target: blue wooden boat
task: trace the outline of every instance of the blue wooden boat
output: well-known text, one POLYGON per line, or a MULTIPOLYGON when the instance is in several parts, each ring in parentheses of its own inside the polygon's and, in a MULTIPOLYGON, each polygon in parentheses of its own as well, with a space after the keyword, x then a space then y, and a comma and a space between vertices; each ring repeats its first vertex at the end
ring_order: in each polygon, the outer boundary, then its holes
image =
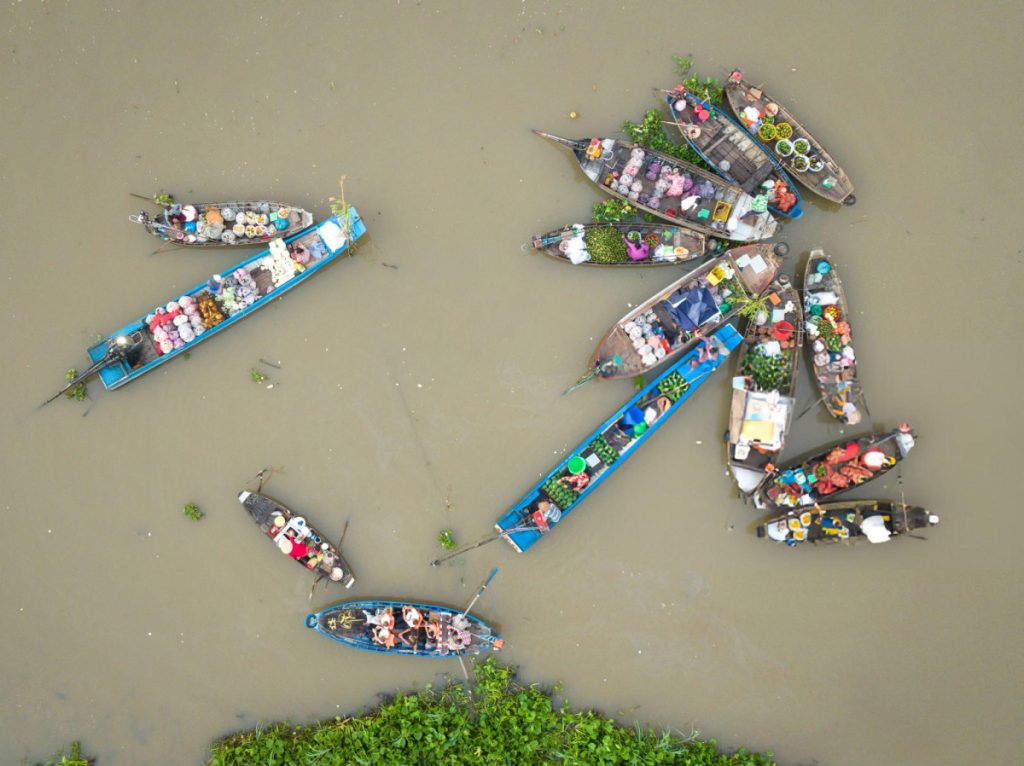
POLYGON ((772 213, 794 219, 803 215, 801 195, 777 159, 756 141, 736 122, 721 109, 688 91, 677 89, 666 96, 667 103, 677 126, 690 146, 725 179, 737 185, 752 196, 765 193, 770 197, 781 192, 765 192, 765 186, 770 185, 778 191, 780 183, 785 185, 785 193, 791 197, 779 197, 777 202, 767 207, 772 213))
POLYGON ((480 654, 502 649, 503 641, 498 632, 481 619, 454 608, 415 602, 379 600, 362 600, 338 604, 306 616, 305 626, 334 641, 359 650, 379 653, 438 658, 480 654))
POLYGON ((497 521, 495 528, 517 552, 524 552, 565 517, 603 481, 685 401, 696 391, 742 341, 742 336, 730 325, 725 325, 701 345, 685 355, 620 408, 497 521))
POLYGON ((241 491, 237 498, 266 537, 284 554, 317 575, 317 580, 326 578, 350 588, 356 582, 351 568, 337 547, 330 543, 322 532, 308 523, 304 517, 297 514, 278 501, 259 492, 241 491))
POLYGON ((93 365, 78 378, 97 371, 106 389, 116 389, 174 358, 253 313, 312 276, 343 253, 367 231, 355 208, 350 207, 346 218, 332 217, 291 237, 272 241, 270 247, 190 290, 182 297, 123 327, 87 350, 93 365))

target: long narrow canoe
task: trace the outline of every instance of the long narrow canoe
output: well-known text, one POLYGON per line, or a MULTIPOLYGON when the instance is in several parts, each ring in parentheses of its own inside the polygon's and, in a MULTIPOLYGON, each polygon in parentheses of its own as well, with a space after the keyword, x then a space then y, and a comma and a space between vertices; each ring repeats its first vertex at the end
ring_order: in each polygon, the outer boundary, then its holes
POLYGON ((533 238, 533 248, 553 258, 576 265, 626 267, 675 265, 703 257, 709 248, 704 234, 684 227, 655 223, 594 223, 574 224, 533 238))
POLYGON ((355 208, 350 207, 347 219, 333 217, 290 238, 273 241, 270 247, 189 290, 182 296, 119 329, 88 349, 89 356, 107 389, 116 389, 154 369, 245 318, 311 277, 348 250, 367 230, 355 208))
POLYGON ((857 375, 856 358, 852 343, 851 318, 843 286, 833 261, 819 248, 811 251, 804 275, 804 309, 809 353, 820 398, 830 415, 843 422, 854 426, 862 420, 861 409, 864 405, 863 391, 857 375))
POLYGON ((786 276, 781 276, 764 294, 764 308, 747 326, 743 344, 738 353, 729 418, 728 445, 729 466, 740 492, 748 496, 759 486, 784 446, 793 415, 797 384, 797 371, 803 340, 803 323, 799 292, 786 276))
POLYGON ((844 170, 824 147, 792 113, 781 104, 770 97, 759 88, 744 80, 741 72, 737 69, 730 76, 725 88, 728 101, 740 124, 744 127, 763 145, 774 152, 780 163, 791 173, 791 177, 814 193, 834 203, 850 205, 855 204, 854 187, 844 170), (795 161, 801 154, 795 151, 782 158, 775 150, 778 138, 770 138, 775 132, 774 125, 788 124, 792 132, 788 139, 792 143, 802 139, 807 142, 807 151, 802 153, 807 160, 805 169, 803 161, 795 161), (774 127, 765 129, 766 140, 757 133, 766 121, 774 127))
POLYGON ((878 436, 872 435, 841 441, 808 458, 773 470, 753 495, 754 507, 785 510, 805 508, 834 497, 884 475, 904 459, 916 443, 911 426, 903 422, 897 429, 878 436))
POLYGON ((265 495, 243 491, 237 497, 260 529, 281 552, 311 571, 316 571, 318 575, 343 584, 348 588, 354 584, 355 578, 350 567, 336 546, 330 543, 321 532, 307 523, 304 517, 298 515, 276 500, 265 495))
POLYGON ((275 201, 229 201, 231 202, 177 204, 165 205, 162 211, 153 216, 145 211, 129 216, 130 221, 143 225, 149 233, 163 240, 187 247, 249 246, 262 245, 275 238, 291 236, 311 226, 313 222, 313 214, 303 209, 275 201))
POLYGON ((569 139, 539 131, 533 132, 568 148, 573 154, 587 178, 611 195, 625 200, 642 212, 657 216, 665 221, 694 229, 707 235, 742 242, 752 242, 773 237, 778 226, 777 221, 767 212, 752 212, 753 197, 716 175, 696 166, 652 150, 646 150, 628 141, 612 139, 569 139))
POLYGON ((504 643, 498 632, 481 619, 453 608, 417 602, 369 600, 338 604, 306 616, 305 625, 327 638, 349 647, 370 652, 436 658, 478 655, 488 651, 499 651, 504 643))
POLYGON ((872 543, 883 543, 895 536, 914 530, 938 525, 940 518, 923 508, 884 500, 857 500, 853 501, 816 504, 803 512, 791 512, 772 519, 756 528, 757 537, 792 546, 805 542, 818 543, 856 542, 866 540, 872 543))
POLYGON ((765 291, 776 277, 787 249, 783 242, 776 245, 762 244, 741 246, 705 263, 660 291, 617 321, 599 343, 590 361, 591 368, 600 378, 609 379, 632 377, 642 374, 688 350, 734 316, 749 298, 765 291))
POLYGON ((751 138, 740 126, 721 110, 691 92, 677 89, 666 97, 674 121, 685 139, 695 151, 725 179, 740 186, 749 195, 765 195, 772 213, 795 219, 803 214, 799 192, 774 156, 751 138))
POLYGON ((742 336, 730 325, 725 325, 699 348, 691 351, 631 398, 549 473, 498 519, 495 528, 518 553, 531 547, 548 531, 563 520, 616 469, 699 388, 741 342, 742 336))

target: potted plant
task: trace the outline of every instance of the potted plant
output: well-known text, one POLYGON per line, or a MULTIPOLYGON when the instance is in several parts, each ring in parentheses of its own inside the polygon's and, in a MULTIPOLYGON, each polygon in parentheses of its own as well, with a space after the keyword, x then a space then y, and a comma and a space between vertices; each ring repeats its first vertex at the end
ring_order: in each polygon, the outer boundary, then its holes
POLYGON ((798 138, 793 141, 794 151, 798 154, 806 155, 810 148, 810 142, 805 138, 798 138))
POLYGON ((783 157, 787 157, 793 153, 793 143, 784 139, 778 141, 775 146, 775 150, 778 155, 783 157))
POLYGON ((775 126, 778 139, 788 139, 792 137, 793 129, 789 123, 781 122, 775 126))
POLYGON ((794 171, 804 173, 808 168, 810 164, 809 160, 804 154, 799 154, 792 156, 791 165, 794 171))
POLYGON ((766 142, 774 140, 777 136, 777 128, 773 123, 767 122, 763 122, 758 129, 757 134, 760 139, 766 142))

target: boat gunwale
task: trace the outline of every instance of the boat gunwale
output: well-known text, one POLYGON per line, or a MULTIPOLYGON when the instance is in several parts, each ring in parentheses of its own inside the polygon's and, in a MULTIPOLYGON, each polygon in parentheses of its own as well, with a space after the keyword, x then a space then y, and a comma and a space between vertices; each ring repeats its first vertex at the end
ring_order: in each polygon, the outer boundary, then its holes
POLYGON ((514 527, 501 527, 502 520, 509 517, 521 516, 524 509, 537 499, 545 484, 567 466, 569 459, 583 451, 623 416, 626 411, 651 393, 670 375, 677 373, 687 381, 688 387, 670 407, 662 413, 636 438, 629 443, 612 464, 606 464, 606 470, 590 481, 571 505, 561 510, 560 525, 568 515, 608 477, 618 469, 632 453, 666 422, 675 411, 693 395, 725 362, 742 341, 742 335, 730 324, 726 322, 710 340, 718 345, 721 353, 708 370, 709 361, 700 362, 695 368, 688 368, 687 364, 699 355, 700 349, 691 349, 628 400, 586 437, 560 462, 517 501, 506 509, 495 524, 496 531, 519 553, 523 553, 535 544, 541 537, 536 537, 527 545, 523 546, 515 540, 515 536, 522 533, 508 532, 514 527), (694 373, 692 381, 686 373, 694 373))
MULTIPOLYGON (((124 360, 116 360, 104 366, 98 373, 106 390, 114 390, 134 380, 162 364, 187 351, 278 298, 351 250, 352 245, 366 233, 367 229, 355 208, 350 206, 349 210, 348 235, 343 246, 290 278, 287 282, 273 289, 237 313, 229 316, 182 346, 155 358, 137 368, 126 370, 124 360), (124 374, 109 384, 101 371, 116 366, 124 374)), ((94 363, 103 358, 112 339, 138 331, 144 331, 146 314, 138 319, 114 332, 88 348, 86 353, 94 363)), ((267 247, 222 272, 220 276, 224 278, 269 254, 271 248, 267 247)), ((337 215, 316 223, 283 240, 287 244, 312 233, 330 221, 342 225, 337 215)), ((208 283, 204 282, 178 295, 194 295, 205 289, 208 283)))
POLYGON ((844 169, 824 146, 809 130, 803 123, 796 119, 792 112, 777 100, 771 97, 761 88, 756 88, 748 81, 743 79, 739 82, 728 80, 725 86, 726 98, 741 127, 769 152, 773 150, 758 136, 757 132, 745 126, 740 118, 739 99, 754 89, 761 90, 763 101, 777 104, 779 111, 776 121, 785 121, 794 128, 794 138, 798 132, 816 149, 819 156, 825 160, 831 174, 835 176, 845 189, 845 193, 837 194, 819 184, 811 184, 806 181, 807 172, 794 172, 791 177, 811 192, 828 201, 838 205, 853 204, 845 202, 854 194, 855 188, 844 169))
MULTIPOLYGON (((784 212, 776 207, 769 205, 769 211, 777 215, 793 220, 800 218, 803 214, 803 201, 800 192, 786 170, 766 148, 755 140, 754 145, 764 154, 777 171, 788 184, 789 190, 796 196, 797 202, 788 212, 784 212)), ((695 143, 688 135, 685 127, 694 123, 681 122, 675 111, 673 95, 671 91, 666 99, 672 119, 686 142, 706 163, 714 168, 725 179, 743 189, 741 185, 730 179, 725 175, 725 171, 718 170, 718 163, 711 160, 695 143)), ((749 132, 717 106, 717 116, 724 117, 743 137, 749 137, 749 132)), ((684 98, 691 94, 687 93, 683 94, 684 98)), ((745 194, 752 194, 744 190, 745 194)))

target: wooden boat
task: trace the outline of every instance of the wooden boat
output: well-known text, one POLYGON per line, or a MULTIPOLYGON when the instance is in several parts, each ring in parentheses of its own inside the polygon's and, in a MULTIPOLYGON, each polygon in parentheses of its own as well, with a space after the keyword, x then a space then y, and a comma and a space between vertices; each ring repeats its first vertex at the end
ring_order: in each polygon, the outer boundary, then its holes
POLYGON ((820 397, 831 415, 844 423, 855 425, 862 420, 861 408, 865 408, 863 393, 857 373, 849 311, 843 286, 833 261, 819 248, 811 251, 804 275, 804 315, 812 366, 820 397))
POLYGON ((323 534, 307 523, 304 517, 297 515, 281 503, 263 494, 242 491, 238 496, 239 501, 262 531, 284 554, 309 570, 317 572, 319 577, 342 583, 347 589, 354 584, 355 578, 349 565, 337 548, 329 542, 323 534))
POLYGON ((744 80, 741 72, 737 70, 731 74, 725 88, 727 99, 740 124, 760 143, 773 151, 781 164, 790 173, 792 178, 814 193, 834 203, 852 205, 856 202, 853 185, 845 172, 830 154, 793 115, 789 110, 766 94, 759 88, 744 80), (783 158, 774 148, 779 138, 774 138, 774 125, 787 123, 792 130, 787 140, 794 144, 799 138, 807 142, 807 151, 801 152, 794 151, 783 158), (773 128, 766 128, 763 138, 758 131, 765 122, 771 124, 773 128), (806 164, 801 160, 795 160, 802 155, 807 160, 806 164))
POLYGON ((799 192, 774 156, 755 141, 729 116, 706 100, 678 86, 676 90, 666 96, 673 119, 685 139, 695 151, 725 179, 740 186, 749 195, 764 195, 768 197, 768 206, 772 213, 794 219, 803 214, 799 192))
MULTIPOLYGON (((577 265, 621 267, 674 265, 703 257, 709 248, 705 234, 687 228, 655 223, 594 223, 574 224, 533 238, 533 247, 543 253, 559 260, 577 265)), ((718 241, 712 240, 714 246, 718 241)))
POLYGON ((788 277, 780 276, 763 295, 764 307, 753 320, 748 323, 743 343, 738 353, 729 417, 728 446, 728 463, 737 485, 742 495, 749 495, 759 486, 783 449, 795 408, 798 364, 803 342, 803 320, 799 293, 788 277))
POLYGON ((757 527, 756 533, 758 537, 792 546, 804 542, 816 543, 857 542, 865 539, 872 543, 886 542, 892 537, 914 530, 937 525, 941 519, 923 508, 884 500, 856 500, 852 501, 817 504, 801 512, 792 512, 776 517, 757 527))
POLYGON ((631 398, 498 519, 495 528, 516 551, 521 553, 531 547, 548 531, 563 520, 616 469, 699 388, 741 342, 742 336, 730 325, 724 325, 715 335, 705 339, 701 348, 692 350, 631 398))
POLYGON ((481 654, 488 651, 499 651, 504 643, 498 632, 482 620, 453 608, 416 602, 374 600, 364 600, 339 604, 306 616, 305 625, 328 638, 349 647, 372 652, 423 657, 452 657, 481 654), (387 627, 390 638, 378 629, 381 624, 387 627))
POLYGON ((311 226, 313 222, 313 214, 299 207, 273 201, 233 201, 229 202, 177 204, 165 205, 160 213, 151 216, 145 211, 129 216, 129 220, 142 225, 153 235, 163 240, 187 247, 215 247, 229 245, 263 245, 275 238, 291 236, 311 226))
POLYGON ((347 218, 333 217, 287 239, 272 241, 270 247, 186 292, 183 296, 124 326, 87 350, 93 365, 68 384, 65 390, 97 371, 106 389, 116 389, 139 377, 243 319, 317 273, 343 253, 367 231, 355 208, 350 207, 347 218))
POLYGON ((642 374, 690 349, 703 337, 713 332, 737 314, 747 300, 764 292, 776 277, 781 264, 781 256, 787 249, 784 243, 750 245, 734 248, 719 257, 708 261, 662 290, 617 321, 599 343, 590 361, 592 371, 604 379, 626 378, 642 374))
POLYGON ((753 197, 716 175, 696 166, 652 150, 646 150, 628 141, 612 139, 569 139, 539 131, 534 132, 571 150, 585 175, 607 193, 627 201, 640 211, 651 214, 671 223, 688 227, 707 235, 736 241, 749 242, 767 239, 775 234, 778 224, 771 214, 751 212, 753 197))
POLYGON ((851 440, 847 439, 832 445, 809 458, 773 470, 752 496, 756 508, 783 509, 806 508, 824 500, 836 497, 844 492, 884 475, 905 458, 916 442, 911 426, 903 422, 897 429, 881 435, 869 435, 851 440))

